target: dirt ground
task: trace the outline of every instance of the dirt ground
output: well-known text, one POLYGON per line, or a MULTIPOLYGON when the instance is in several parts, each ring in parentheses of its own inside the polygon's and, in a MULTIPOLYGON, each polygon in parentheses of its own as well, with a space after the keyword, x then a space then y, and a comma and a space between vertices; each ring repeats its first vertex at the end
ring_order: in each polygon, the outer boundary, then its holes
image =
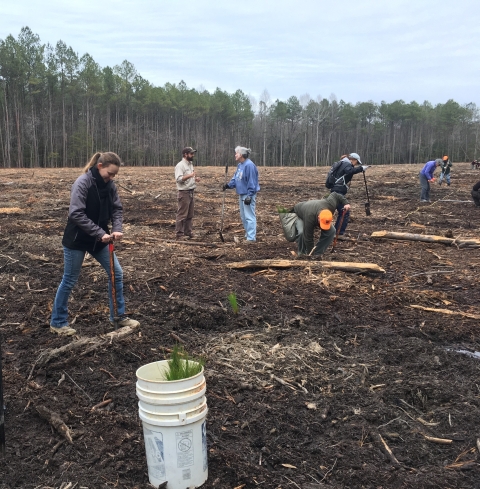
POLYGON ((257 202, 259 243, 244 245, 236 195, 227 191, 223 245, 219 238, 224 168, 197 168, 202 179, 196 194, 195 234, 197 244, 173 242, 176 199, 172 168, 122 168, 117 182, 124 207, 125 239, 116 249, 124 271, 128 314, 142 322, 140 331, 113 341, 103 339, 112 329, 107 320, 107 276, 92 259, 87 259, 69 308, 78 336, 60 339, 47 329, 52 301, 64 270, 61 237, 67 216, 70 186, 82 170, 0 170, 0 331, 3 337, 6 456, 0 459, 0 489, 27 488, 146 488, 150 487, 135 388, 137 367, 165 358, 179 337, 190 354, 206 358, 209 477, 203 488, 319 489, 324 488, 480 488, 480 313, 478 289, 480 250, 422 242, 371 239, 372 232, 381 230, 479 239, 480 211, 470 202, 439 202, 443 200, 470 200, 470 189, 480 176, 466 164, 454 164, 451 187, 433 185, 431 204, 419 204, 418 165, 372 166, 367 172, 372 215, 364 215, 365 189, 361 176, 355 176, 348 196, 354 208, 346 239, 338 242, 336 252, 324 255, 324 260, 377 263, 386 273, 350 273, 323 269, 317 260, 305 267, 232 270, 226 264, 249 259, 294 258, 295 244, 284 240, 275 207, 324 196, 325 168, 259 168, 262 189, 257 202), (38 413, 45 407, 58 414, 73 434, 71 444, 38 413), (235 291, 239 306, 238 315, 233 313, 226 296, 235 291), (84 348, 56 350, 84 338, 84 348), (93 405, 111 399, 108 405, 92 410, 93 405), (413 305, 442 310, 427 311, 413 305))

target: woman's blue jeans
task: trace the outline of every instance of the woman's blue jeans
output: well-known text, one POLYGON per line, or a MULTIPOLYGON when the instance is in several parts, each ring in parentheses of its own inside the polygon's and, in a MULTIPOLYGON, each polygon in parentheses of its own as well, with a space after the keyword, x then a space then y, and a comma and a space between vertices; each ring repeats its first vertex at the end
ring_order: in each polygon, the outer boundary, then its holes
MULTIPOLYGON (((64 275, 57 291, 52 310, 50 325, 54 327, 59 327, 68 326, 68 300, 71 292, 78 280, 86 251, 74 250, 64 247, 64 275)), ((114 321, 114 311, 112 297, 112 290, 110 278, 110 262, 108 245, 97 252, 91 254, 101 265, 107 273, 109 280, 109 285, 108 289, 109 297, 110 321, 114 321)), ((117 306, 117 315, 120 317, 125 314, 125 303, 123 293, 123 271, 118 261, 116 256, 114 256, 115 279, 117 306)))
POLYGON ((239 196, 239 207, 241 220, 245 230, 245 236, 248 241, 256 241, 256 193, 251 198, 251 205, 245 205, 244 202, 245 198, 249 195, 243 194, 239 196))

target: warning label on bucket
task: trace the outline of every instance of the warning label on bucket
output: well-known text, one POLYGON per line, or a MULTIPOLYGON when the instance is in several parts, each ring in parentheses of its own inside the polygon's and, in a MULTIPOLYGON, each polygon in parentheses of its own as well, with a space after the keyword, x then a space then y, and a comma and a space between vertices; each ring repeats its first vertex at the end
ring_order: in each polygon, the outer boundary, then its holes
POLYGON ((193 434, 192 430, 181 432, 176 432, 177 462, 177 467, 180 468, 191 466, 194 464, 193 434))
POLYGON ((164 446, 162 433, 150 431, 144 427, 144 432, 146 451, 149 474, 155 478, 161 480, 165 480, 165 469, 164 446))

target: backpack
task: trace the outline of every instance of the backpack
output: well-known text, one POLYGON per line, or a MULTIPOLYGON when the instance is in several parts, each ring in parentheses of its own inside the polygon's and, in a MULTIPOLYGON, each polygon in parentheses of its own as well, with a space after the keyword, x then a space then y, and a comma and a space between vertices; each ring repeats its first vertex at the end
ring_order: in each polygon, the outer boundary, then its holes
POLYGON ((337 173, 340 168, 342 165, 343 161, 341 160, 336 162, 331 166, 331 167, 327 175, 326 182, 325 180, 325 185, 327 189, 332 189, 337 182, 338 178, 337 177, 337 173))
POLYGON ((296 240, 298 233, 296 225, 298 220, 297 214, 293 212, 279 212, 279 215, 284 234, 287 241, 292 242, 296 240))

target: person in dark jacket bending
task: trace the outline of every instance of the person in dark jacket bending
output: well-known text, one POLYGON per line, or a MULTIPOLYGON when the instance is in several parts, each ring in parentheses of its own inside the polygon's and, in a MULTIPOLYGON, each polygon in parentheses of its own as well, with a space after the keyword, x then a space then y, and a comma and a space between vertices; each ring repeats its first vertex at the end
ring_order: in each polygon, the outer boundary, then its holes
MULTIPOLYGON (((369 167, 361 164, 360 156, 356 153, 350 153, 352 154, 342 156, 341 160, 342 164, 336 172, 336 181, 334 185, 330 191, 344 195, 348 192, 349 184, 352 179, 352 176, 365 170, 369 167)), ((348 210, 344 212, 343 222, 339 234, 342 235, 344 234, 349 221, 350 211, 348 210)), ((337 209, 337 219, 334 227, 338 230, 344 209, 342 204, 337 209)))
POLYGON ((298 216, 296 223, 298 236, 296 240, 298 249, 297 255, 309 255, 313 248, 313 255, 319 255, 323 254, 334 239, 336 231, 335 227, 331 223, 333 212, 338 208, 345 209, 348 213, 350 206, 345 196, 338 193, 331 193, 327 198, 319 200, 311 200, 298 203, 294 207, 294 211, 298 216), (317 243, 314 249, 314 232, 320 227, 320 235, 317 243))
MULTIPOLYGON (((84 172, 72 185, 68 220, 62 240, 64 252, 64 273, 53 303, 50 331, 62 335, 73 335, 77 331, 68 325, 68 299, 73 288, 78 280, 85 255, 87 251, 100 263, 107 273, 109 282, 110 322, 114 321, 114 310, 112 296, 112 285, 110 281, 110 261, 108 243, 122 238, 123 209, 113 180, 118 173, 122 161, 115 153, 109 152, 102 153, 98 152, 90 160, 84 168, 84 172), (110 233, 108 223, 112 222, 112 232, 110 233)), ((115 255, 114 257, 116 299, 120 326, 138 327, 140 323, 125 316, 125 303, 123 293, 123 272, 115 255)))

